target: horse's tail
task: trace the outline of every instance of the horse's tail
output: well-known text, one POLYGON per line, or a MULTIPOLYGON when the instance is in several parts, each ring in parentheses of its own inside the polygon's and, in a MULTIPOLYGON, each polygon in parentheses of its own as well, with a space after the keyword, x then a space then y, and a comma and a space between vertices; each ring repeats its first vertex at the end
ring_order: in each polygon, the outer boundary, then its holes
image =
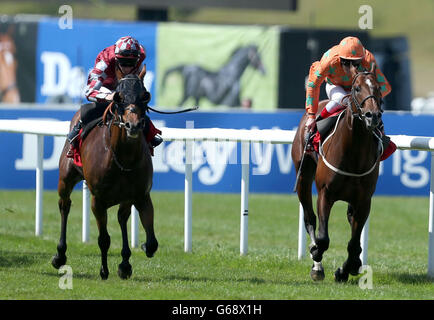
POLYGON ((177 66, 167 69, 164 74, 161 85, 161 93, 164 93, 165 86, 167 79, 168 76, 174 72, 178 72, 182 73, 184 69, 185 65, 180 65, 178 66, 177 66))

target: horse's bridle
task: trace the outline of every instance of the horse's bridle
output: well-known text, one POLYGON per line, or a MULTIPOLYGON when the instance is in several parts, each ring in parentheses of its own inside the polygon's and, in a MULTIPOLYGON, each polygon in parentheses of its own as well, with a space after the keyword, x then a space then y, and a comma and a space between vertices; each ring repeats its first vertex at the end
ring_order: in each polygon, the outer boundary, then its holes
MULTIPOLYGON (((126 111, 137 113, 136 106, 129 106, 125 108, 118 104, 112 101, 107 108, 104 114, 103 119, 103 124, 106 124, 106 118, 107 112, 110 112, 112 116, 108 124, 109 140, 111 140, 111 131, 110 129, 112 125, 116 125, 120 128, 126 128, 128 131, 128 125, 124 122, 122 118, 122 114, 126 111), (115 105, 116 110, 114 113, 112 110, 113 105, 115 105), (124 112, 119 112, 121 110, 124 112)), ((121 171, 129 172, 135 169, 137 165, 131 168, 127 168, 123 166, 117 158, 116 154, 109 141, 109 143, 105 145, 105 149, 111 151, 113 155, 113 159, 115 163, 121 171)), ((145 119, 143 116, 139 126, 139 130, 141 130, 145 127, 146 123, 145 119)), ((104 133, 104 140, 105 144, 105 130, 104 133)))
MULTIPOLYGON (((109 112, 112 116, 112 117, 108 125, 110 128, 112 125, 116 125, 120 128, 124 127, 128 129, 127 125, 124 121, 122 117, 122 114, 126 111, 132 112, 133 113, 137 113, 137 108, 139 107, 133 106, 128 106, 125 108, 119 103, 112 101, 108 106, 105 111, 103 117, 103 124, 107 124, 107 113, 109 112), (112 110, 113 106, 115 106, 115 111, 112 110)), ((144 115, 143 115, 140 123, 138 129, 144 129, 145 124, 146 124, 144 115)))
POLYGON ((350 104, 349 108, 352 113, 353 117, 356 117, 363 121, 365 117, 366 117, 362 110, 364 103, 369 99, 373 98, 377 103, 380 107, 381 113, 384 111, 381 108, 381 101, 378 101, 377 97, 374 95, 369 95, 364 98, 361 102, 358 101, 356 97, 356 89, 354 86, 355 80, 361 75, 371 75, 376 76, 371 72, 364 71, 366 72, 357 73, 354 77, 352 82, 351 91, 350 96, 351 94, 351 100, 355 106, 357 110, 356 113, 352 108, 350 104))

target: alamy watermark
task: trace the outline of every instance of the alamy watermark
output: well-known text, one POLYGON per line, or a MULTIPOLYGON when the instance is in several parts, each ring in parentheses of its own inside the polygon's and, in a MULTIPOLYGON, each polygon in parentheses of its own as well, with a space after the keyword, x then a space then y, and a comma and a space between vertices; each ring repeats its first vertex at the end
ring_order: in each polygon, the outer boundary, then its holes
POLYGON ((359 274, 363 274, 362 275, 359 279, 358 284, 360 289, 364 290, 369 289, 373 289, 373 271, 370 265, 364 265, 359 268, 359 274))
POLYGON ((358 12, 363 15, 359 18, 358 24, 359 28, 363 30, 368 29, 373 29, 373 10, 371 6, 369 5, 362 5, 361 7, 360 5, 358 12))
POLYGON ((58 23, 59 28, 63 30, 68 29, 72 29, 73 27, 73 10, 71 6, 69 5, 63 5, 59 7, 58 13, 63 15, 59 18, 58 23))
POLYGON ((60 274, 64 274, 59 278, 59 282, 58 285, 60 289, 65 290, 72 290, 73 288, 73 274, 72 267, 68 265, 64 265, 60 267, 58 273, 60 274))

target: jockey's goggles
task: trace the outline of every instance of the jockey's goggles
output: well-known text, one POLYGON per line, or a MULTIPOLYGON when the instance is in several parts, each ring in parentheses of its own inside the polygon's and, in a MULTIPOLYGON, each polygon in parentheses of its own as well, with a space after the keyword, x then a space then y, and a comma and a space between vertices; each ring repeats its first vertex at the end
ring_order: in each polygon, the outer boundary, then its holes
POLYGON ((138 59, 139 58, 133 58, 117 57, 116 60, 120 66, 125 67, 135 67, 137 65, 138 59))
POLYGON ((358 59, 354 60, 352 59, 348 59, 340 58, 341 63, 343 66, 350 67, 351 63, 354 67, 358 68, 362 61, 362 59, 358 59))

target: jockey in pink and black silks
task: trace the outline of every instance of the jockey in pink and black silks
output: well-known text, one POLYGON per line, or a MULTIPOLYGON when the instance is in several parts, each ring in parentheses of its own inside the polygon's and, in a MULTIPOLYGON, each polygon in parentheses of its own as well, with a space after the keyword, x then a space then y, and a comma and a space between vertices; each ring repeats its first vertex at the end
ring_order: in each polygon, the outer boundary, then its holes
MULTIPOLYGON (((105 109, 113 99, 118 80, 129 74, 134 74, 139 75, 145 67, 143 63, 146 57, 146 52, 144 48, 137 40, 130 36, 126 36, 119 39, 115 44, 104 49, 99 53, 95 61, 95 65, 89 74, 85 94, 86 98, 92 102, 81 106, 81 119, 73 128, 68 137, 71 147, 67 155, 69 157, 73 157, 73 149, 77 147, 73 144, 82 126, 99 117, 104 113, 105 109)), ((162 142, 162 138, 158 135, 162 132, 156 128, 146 115, 147 125, 146 139, 154 148, 162 142)))
MULTIPOLYGON (((306 122, 306 127, 309 132, 315 131, 316 125, 316 120, 323 119, 344 108, 346 103, 344 97, 350 93, 353 77, 350 72, 351 65, 357 68, 358 72, 369 71, 373 65, 377 65, 374 55, 364 47, 358 38, 349 36, 343 39, 339 44, 334 46, 325 52, 320 61, 316 61, 311 65, 306 90, 306 103, 305 107, 308 118, 306 122), (327 95, 330 100, 321 112, 319 119, 316 119, 321 85, 325 80, 326 84, 326 91, 327 95)), ((374 72, 381 91, 382 97, 384 97, 391 92, 391 87, 385 76, 378 67, 376 67, 374 72)), ((396 146, 388 137, 384 136, 387 144, 381 160, 385 160, 388 157, 396 150, 396 146)), ((383 135, 384 135, 383 123, 380 124, 383 135)))

